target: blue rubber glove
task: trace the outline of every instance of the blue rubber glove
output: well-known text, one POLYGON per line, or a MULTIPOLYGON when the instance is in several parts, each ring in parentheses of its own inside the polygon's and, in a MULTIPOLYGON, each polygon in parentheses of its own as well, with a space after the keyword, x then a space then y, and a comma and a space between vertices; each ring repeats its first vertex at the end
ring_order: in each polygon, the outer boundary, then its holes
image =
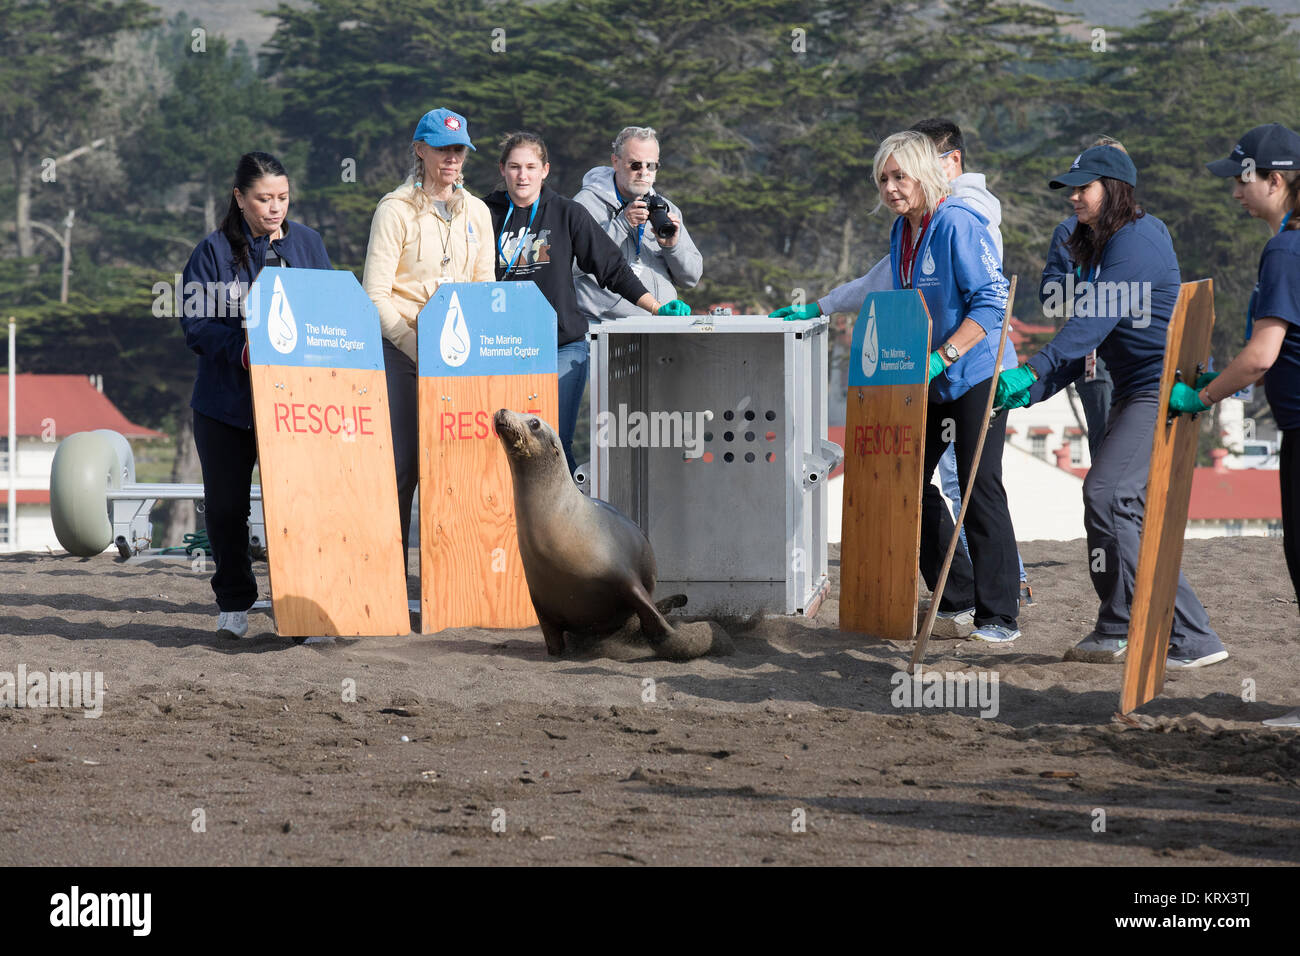
POLYGON ((822 314, 818 303, 815 301, 811 304, 799 306, 791 306, 778 309, 771 313, 769 317, 781 318, 786 321, 804 320, 818 317, 822 314))
POLYGON ((936 350, 929 355, 928 367, 927 384, 937 376, 942 374, 945 370, 946 366, 939 352, 936 350))
POLYGON ((1176 382, 1171 393, 1169 404, 1170 411, 1176 414, 1197 414, 1209 410, 1210 406, 1204 404, 1199 397, 1198 390, 1181 382, 1176 382))
POLYGON ((995 400, 995 405, 1004 409, 1025 407, 1030 404, 1029 391, 1036 378, 1034 372, 1027 366, 1021 366, 1013 369, 1003 370, 999 376, 995 400))
POLYGON ((1220 373, 1219 371, 1214 371, 1210 372, 1205 372, 1198 376, 1195 382, 1194 387, 1197 392, 1204 388, 1218 377, 1220 373))
POLYGON ((674 299, 661 305, 655 314, 666 316, 687 316, 691 314, 691 307, 683 301, 679 299, 674 299))

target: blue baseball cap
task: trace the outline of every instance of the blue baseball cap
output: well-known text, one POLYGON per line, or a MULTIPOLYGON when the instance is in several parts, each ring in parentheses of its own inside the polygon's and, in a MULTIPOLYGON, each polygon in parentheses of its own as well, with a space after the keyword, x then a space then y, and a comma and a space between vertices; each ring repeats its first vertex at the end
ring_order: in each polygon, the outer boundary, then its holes
POLYGON ((1086 150, 1077 157, 1067 172, 1051 181, 1049 185, 1053 189, 1082 186, 1104 177, 1114 178, 1135 187, 1137 183, 1137 171, 1133 162, 1126 152, 1112 146, 1094 146, 1086 150))
POLYGON ((1257 169, 1270 170, 1300 170, 1300 135, 1277 122, 1255 127, 1245 134, 1235 146, 1228 158, 1209 163, 1207 167, 1214 175, 1222 177, 1233 177, 1241 175, 1251 166, 1257 169))
POLYGON ((419 121, 412 140, 423 142, 432 147, 444 147, 456 145, 465 145, 471 150, 476 151, 468 135, 467 122, 463 116, 445 108, 440 108, 426 113, 419 121))

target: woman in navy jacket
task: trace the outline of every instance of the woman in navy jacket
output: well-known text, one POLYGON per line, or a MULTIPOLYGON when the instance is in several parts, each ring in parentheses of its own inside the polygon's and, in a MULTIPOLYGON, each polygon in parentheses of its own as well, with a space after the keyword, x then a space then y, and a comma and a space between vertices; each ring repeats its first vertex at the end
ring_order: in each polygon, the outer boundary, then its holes
MULTIPOLYGON (((1280 478, 1284 552, 1293 587, 1300 599, 1300 134, 1276 123, 1256 127, 1242 137, 1229 157, 1207 165, 1216 176, 1236 178, 1233 195, 1250 216, 1263 220, 1272 234, 1259 260, 1258 280, 1248 308, 1246 346, 1221 373, 1203 374, 1192 387, 1176 382, 1170 408, 1178 412, 1200 412, 1261 378, 1281 437, 1280 478)), ((1300 708, 1263 723, 1275 726, 1300 727, 1300 708)))
POLYGON ((243 305, 252 282, 265 265, 328 269, 332 267, 320 236, 308 227, 287 220, 290 184, 283 166, 270 154, 254 151, 239 158, 229 207, 221 226, 198 244, 185 267, 181 323, 189 346, 198 356, 198 372, 191 402, 194 413, 194 434, 204 479, 206 527, 215 568, 211 583, 219 607, 217 633, 240 638, 247 632, 247 611, 258 597, 249 551, 247 520, 250 508, 251 473, 257 458, 253 422, 247 339, 243 324, 243 305))
MULTIPOLYGON (((1094 146, 1079 154, 1069 171, 1051 182, 1052 189, 1069 187, 1077 223, 1066 247, 1078 284, 1049 294, 1073 294, 1073 314, 1053 339, 1023 366, 1005 372, 999 380, 997 402, 1004 408, 1020 407, 1045 399, 1079 377, 1087 355, 1095 349, 1108 366, 1113 382, 1113 395, 1104 440, 1084 482, 1085 523, 1091 579, 1100 603, 1094 631, 1068 652, 1065 659, 1108 663, 1126 657, 1131 602, 1142 527, 1147 483, 1168 325, 1180 289, 1180 268, 1165 224, 1143 212, 1134 199, 1138 172, 1128 154, 1112 146, 1094 146)), ((1180 573, 1167 668, 1201 668, 1229 656, 1189 583, 1180 573)))
MULTIPOLYGON (((950 441, 955 447, 959 481, 970 496, 965 526, 974 578, 951 574, 940 601, 940 616, 960 626, 974 620, 972 639, 1005 644, 1018 638, 1019 584, 1018 555, 1001 474, 1006 418, 999 415, 989 426, 978 471, 972 478, 970 469, 987 402, 1009 289, 982 215, 960 201, 947 201, 951 188, 932 140, 922 132, 907 131, 885 138, 877 152, 873 166, 882 203, 898 214, 891 233, 891 265, 894 289, 915 288, 922 293, 931 317, 933 351, 929 357, 930 392, 927 415, 924 480, 927 484, 950 441)), ((939 541, 927 534, 922 542, 921 569, 929 588, 935 588, 943 548, 955 529, 950 515, 941 507, 939 541)))

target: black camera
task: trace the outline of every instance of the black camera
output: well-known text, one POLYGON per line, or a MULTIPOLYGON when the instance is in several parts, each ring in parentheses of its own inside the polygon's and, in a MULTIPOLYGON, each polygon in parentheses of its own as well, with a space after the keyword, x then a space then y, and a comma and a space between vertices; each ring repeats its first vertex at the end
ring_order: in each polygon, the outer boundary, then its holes
POLYGON ((678 226, 669 219, 669 206, 666 200, 652 192, 641 197, 646 204, 649 214, 650 222, 656 235, 662 239, 669 239, 676 235, 678 226))

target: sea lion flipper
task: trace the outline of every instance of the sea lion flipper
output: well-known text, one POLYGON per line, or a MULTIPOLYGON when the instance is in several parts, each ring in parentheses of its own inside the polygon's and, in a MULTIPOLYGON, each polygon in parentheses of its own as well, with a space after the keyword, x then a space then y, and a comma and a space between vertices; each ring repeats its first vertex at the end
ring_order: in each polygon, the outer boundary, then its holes
POLYGON ((564 633, 563 629, 550 622, 539 613, 539 622, 545 641, 549 656, 561 656, 564 652, 565 648, 564 633))
POLYGON ((641 632, 653 643, 657 643, 667 637, 672 631, 671 627, 660 612, 643 586, 638 583, 632 587, 629 596, 635 611, 641 622, 641 632))

